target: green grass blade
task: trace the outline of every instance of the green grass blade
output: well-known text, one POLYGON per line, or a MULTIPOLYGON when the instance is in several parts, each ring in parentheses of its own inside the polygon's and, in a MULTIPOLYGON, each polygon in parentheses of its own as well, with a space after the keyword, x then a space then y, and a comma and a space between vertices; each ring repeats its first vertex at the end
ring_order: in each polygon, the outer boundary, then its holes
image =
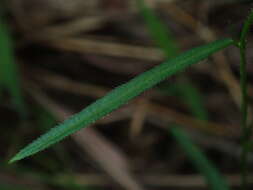
POLYGON ((241 154, 241 171, 242 189, 246 190, 247 188, 248 190, 248 168, 247 164, 248 156, 248 149, 247 147, 252 135, 253 126, 248 125, 249 100, 248 93, 248 89, 247 68, 247 60, 246 56, 247 38, 251 28, 250 28, 253 23, 253 11, 252 9, 247 19, 245 20, 238 45, 240 52, 240 76, 241 98, 241 120, 242 136, 241 138, 243 150, 241 154))
POLYGON ((225 179, 221 176, 219 172, 215 167, 205 156, 199 149, 196 145, 194 145, 189 137, 181 130, 177 127, 171 127, 171 132, 173 136, 180 145, 190 159, 194 165, 201 173, 204 177, 205 177, 206 181, 212 190, 229 190, 228 184, 226 183, 225 179))
POLYGON ((182 83, 178 82, 174 84, 163 84, 159 86, 159 90, 160 90, 164 93, 171 96, 175 96, 179 98, 189 107, 189 109, 194 116, 199 119, 204 120, 208 120, 208 113, 204 105, 204 98, 197 88, 191 83, 190 82, 186 82, 182 83))
POLYGON ((208 114, 205 108, 204 103, 204 99, 202 95, 199 91, 199 90, 189 83, 181 87, 181 93, 183 94, 183 98, 185 102, 189 107, 193 115, 197 118, 203 120, 208 120, 208 114))
POLYGON ((211 54, 220 50, 234 43, 233 39, 226 39, 213 42, 206 45, 195 48, 186 52, 182 54, 176 58, 159 65, 148 71, 140 75, 129 81, 129 82, 118 87, 113 90, 105 96, 94 103, 90 105, 79 113, 72 116, 72 117, 61 124, 53 128, 47 133, 43 135, 39 138, 20 151, 10 162, 13 162, 34 154, 40 151, 61 140, 65 137, 83 128, 108 114, 120 106, 124 104, 144 91, 152 87, 168 77, 178 72, 183 70, 193 64, 197 63, 202 60, 206 58, 211 54))
POLYGON ((7 90, 10 95, 12 99, 12 102, 15 107, 19 113, 23 116, 25 116, 25 112, 26 113, 24 100, 21 91, 21 89, 19 81, 19 75, 17 65, 15 64, 14 55, 11 37, 6 24, 2 21, 0 16, 0 87, 1 87, 7 90))
POLYGON ((150 33, 152 37, 155 41, 158 46, 163 50, 167 58, 171 58, 177 56, 178 52, 179 54, 179 49, 173 37, 168 29, 159 19, 152 10, 146 6, 144 1, 142 0, 137 0, 137 4, 139 8, 140 12, 144 19, 146 23, 150 33))

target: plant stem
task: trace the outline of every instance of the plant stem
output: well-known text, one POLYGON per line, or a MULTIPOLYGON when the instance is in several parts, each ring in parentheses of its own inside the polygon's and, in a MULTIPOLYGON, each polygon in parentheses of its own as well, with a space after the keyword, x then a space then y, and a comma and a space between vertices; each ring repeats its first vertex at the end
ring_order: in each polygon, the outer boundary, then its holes
POLYGON ((240 57, 241 61, 240 66, 240 76, 241 96, 241 117, 242 137, 242 147, 243 149, 241 155, 241 174, 242 186, 242 190, 246 190, 248 185, 247 174, 248 174, 247 165, 248 151, 249 153, 248 143, 249 143, 252 132, 252 127, 251 127, 247 125, 248 115, 248 103, 247 82, 247 71, 246 67, 247 63, 246 58, 246 42, 247 44, 246 38, 249 32, 250 26, 253 20, 253 12, 252 10, 250 14, 244 23, 243 27, 238 45, 238 46, 240 50, 240 57))

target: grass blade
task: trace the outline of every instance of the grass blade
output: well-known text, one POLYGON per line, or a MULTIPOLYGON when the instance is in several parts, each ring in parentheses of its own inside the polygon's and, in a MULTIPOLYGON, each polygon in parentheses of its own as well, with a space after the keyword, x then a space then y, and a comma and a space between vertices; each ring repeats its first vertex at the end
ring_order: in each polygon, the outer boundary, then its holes
POLYGON ((176 56, 179 52, 178 46, 173 38, 173 37, 168 29, 159 19, 152 10, 146 6, 144 1, 142 0, 137 0, 137 4, 139 8, 140 12, 144 19, 146 23, 150 33, 152 37, 155 41, 158 46, 163 50, 167 58, 171 58, 176 56))
POLYGON ((12 98, 12 102, 15 107, 22 117, 26 115, 25 104, 21 91, 21 89, 19 81, 19 75, 17 66, 15 63, 14 59, 14 55, 11 37, 10 36, 7 25, 2 21, 0 16, 0 87, 1 87, 7 90, 11 97, 12 98))
POLYGON ((192 114, 197 118, 203 120, 208 120, 208 113, 204 105, 204 98, 197 88, 191 83, 190 82, 186 82, 182 83, 178 82, 174 84, 165 84, 159 85, 159 89, 166 94, 173 96, 179 97, 189 108, 192 114))
POLYGON ((181 130, 177 127, 172 127, 171 130, 173 136, 180 145, 197 169, 201 172, 203 176, 205 176, 206 181, 212 190, 229 190, 228 184, 226 183, 225 179, 221 176, 219 172, 215 167, 205 156, 198 148, 197 146, 193 144, 189 137, 181 130))
POLYGON ((129 82, 118 87, 113 90, 105 96, 94 103, 90 105, 79 113, 72 116, 72 117, 61 124, 53 128, 47 133, 43 135, 39 138, 20 151, 15 157, 10 160, 10 163, 15 161, 20 160, 26 157, 34 154, 40 151, 61 140, 65 137, 85 127, 108 114, 120 106, 127 103, 127 102, 141 93, 157 84, 166 78, 178 72, 183 70, 193 64, 197 63, 202 60, 206 58, 211 54, 220 50, 234 43, 233 39, 222 39, 224 40, 219 40, 200 47, 194 48, 182 54, 176 58, 159 65, 148 71, 140 75, 129 81, 129 82))
POLYGON ((238 45, 240 52, 240 76, 241 98, 241 116, 242 140, 242 144, 243 150, 241 154, 241 169, 242 185, 242 189, 246 190, 247 188, 248 190, 248 168, 247 163, 248 155, 248 151, 247 147, 252 135, 253 126, 248 125, 248 112, 249 102, 248 91, 247 70, 246 50, 247 42, 247 38, 250 31, 250 27, 253 23, 253 11, 252 9, 247 19, 245 20, 238 45))

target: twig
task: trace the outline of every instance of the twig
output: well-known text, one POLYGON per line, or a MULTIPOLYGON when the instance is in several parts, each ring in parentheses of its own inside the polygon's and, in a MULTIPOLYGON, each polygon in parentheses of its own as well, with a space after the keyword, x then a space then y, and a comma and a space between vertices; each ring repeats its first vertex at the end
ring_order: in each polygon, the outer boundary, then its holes
POLYGON ((104 16, 94 16, 90 17, 86 16, 84 17, 78 18, 60 25, 48 26, 43 28, 38 31, 33 31, 33 33, 27 33, 27 38, 31 40, 40 40, 38 41, 45 40, 53 40, 61 38, 78 34, 82 32, 82 33, 92 31, 92 30, 100 28, 105 22, 107 18, 104 16))
POLYGON ((147 115, 147 108, 148 100, 143 98, 141 100, 140 98, 138 102, 137 103, 136 108, 133 114, 130 126, 130 138, 134 141, 140 134, 144 125, 145 120, 147 115))
POLYGON ((157 48, 149 47, 136 46, 132 45, 117 43, 95 40, 73 37, 67 37, 69 38, 60 39, 52 41, 47 41, 46 45, 66 51, 70 51, 72 52, 84 54, 85 53, 90 53, 98 55, 101 55, 112 56, 129 58, 140 59, 150 61, 161 61, 164 57, 162 51, 157 48), (150 56, 145 56, 148 55, 150 56))

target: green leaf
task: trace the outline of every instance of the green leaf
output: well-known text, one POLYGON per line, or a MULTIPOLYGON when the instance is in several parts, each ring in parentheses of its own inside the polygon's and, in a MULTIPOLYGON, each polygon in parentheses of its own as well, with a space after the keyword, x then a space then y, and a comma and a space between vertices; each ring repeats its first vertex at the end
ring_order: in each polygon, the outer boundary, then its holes
POLYGON ((37 113, 36 115, 38 116, 38 120, 37 122, 40 127, 40 129, 44 131, 44 130, 48 130, 51 127, 57 124, 57 120, 53 117, 53 115, 48 112, 48 111, 41 108, 38 108, 37 113))
POLYGON ((127 83, 120 86, 111 91, 107 95, 90 105, 79 113, 72 116, 72 117, 61 124, 55 127, 20 151, 15 157, 10 160, 10 162, 13 162, 34 154, 40 151, 61 140, 65 137, 85 127, 108 114, 120 106, 126 103, 144 91, 152 87, 168 77, 178 72, 183 70, 189 66, 198 62, 206 58, 211 54, 220 50, 234 43, 233 39, 226 39, 213 42, 203 46, 198 47, 188 51, 173 59, 157 66, 150 70, 138 76, 131 80, 127 83))
POLYGON ((179 54, 179 49, 173 37, 168 29, 159 19, 152 10, 146 6, 143 0, 137 0, 137 4, 139 8, 140 12, 144 19, 146 23, 150 33, 152 37, 160 48, 163 50, 167 58, 171 58, 177 56, 178 52, 179 54))
POLYGON ((225 179, 221 176, 219 172, 211 162, 205 156, 199 149, 196 145, 193 144, 191 140, 182 130, 177 127, 171 127, 171 132, 173 136, 180 145, 192 162, 197 169, 201 172, 203 176, 205 176, 206 181, 213 190, 229 190, 228 184, 226 183, 225 179))
POLYGON ((190 82, 186 82, 182 83, 178 82, 174 84, 163 84, 159 86, 159 89, 163 92, 169 95, 176 96, 182 100, 189 108, 193 115, 197 118, 203 120, 208 120, 208 113, 204 105, 204 98, 197 88, 191 83, 190 82))
MULTIPOLYGON (((26 116, 25 103, 21 92, 21 88, 19 80, 20 80, 17 66, 15 63, 14 53, 14 49, 12 45, 12 39, 11 39, 9 31, 6 24, 2 21, 0 16, 0 86, 8 91, 12 99, 12 102, 21 116, 26 116)), ((0 92, 2 92, 2 89, 0 89, 0 92)))

